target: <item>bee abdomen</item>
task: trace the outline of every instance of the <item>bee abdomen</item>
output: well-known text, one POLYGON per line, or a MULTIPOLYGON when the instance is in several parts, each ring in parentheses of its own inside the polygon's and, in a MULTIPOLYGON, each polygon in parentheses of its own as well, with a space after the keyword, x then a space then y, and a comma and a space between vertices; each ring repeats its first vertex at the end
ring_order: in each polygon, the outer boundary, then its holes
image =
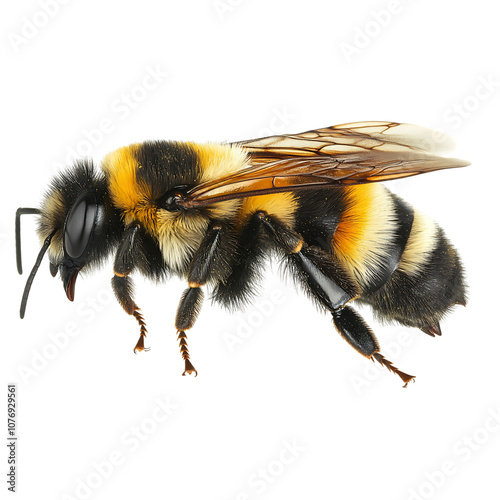
POLYGON ((389 191, 382 185, 370 184, 351 187, 345 190, 342 209, 340 213, 339 221, 331 240, 331 248, 335 258, 342 262, 346 268, 357 281, 364 293, 371 293, 382 287, 389 279, 399 264, 404 252, 412 230, 414 215, 414 210, 410 205, 389 191))
POLYGON ((380 288, 388 281, 400 262, 405 251, 413 226, 414 211, 411 206, 379 184, 369 184, 328 191, 306 192, 300 194, 296 228, 308 244, 316 246, 333 255, 360 286, 364 293, 370 293, 380 288))
MULTIPOLYGON (((420 226, 420 230, 415 230, 410 239, 406 253, 401 259, 401 263, 384 286, 372 293, 363 295, 359 300, 370 304, 373 308, 375 313, 383 320, 394 320, 411 327, 426 328, 430 325, 436 325, 449 310, 456 304, 466 305, 466 295, 463 266, 457 252, 447 239, 442 229, 434 224, 425 230, 420 226), (415 249, 418 245, 423 250, 418 255, 415 249)), ((423 222, 415 220, 417 228, 423 222)))

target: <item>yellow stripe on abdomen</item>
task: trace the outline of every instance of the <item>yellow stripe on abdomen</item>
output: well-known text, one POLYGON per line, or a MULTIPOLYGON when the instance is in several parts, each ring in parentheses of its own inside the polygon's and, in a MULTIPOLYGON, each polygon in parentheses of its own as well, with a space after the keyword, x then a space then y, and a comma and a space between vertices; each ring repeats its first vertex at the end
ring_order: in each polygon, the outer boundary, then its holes
POLYGON ((255 213, 259 211, 263 211, 270 215, 275 217, 292 229, 295 227, 295 214, 298 205, 295 196, 291 193, 277 193, 268 195, 255 196, 244 198, 238 218, 239 223, 244 222, 255 213))
POLYGON ((344 265, 347 270, 352 274, 361 285, 368 285, 375 275, 377 270, 387 257, 387 249, 395 237, 395 233, 398 227, 394 209, 394 203, 387 189, 382 184, 365 184, 345 188, 346 205, 332 239, 332 248, 335 255, 344 265))
POLYGON ((438 226, 432 219, 416 210, 415 209, 412 229, 407 243, 398 266, 399 270, 411 276, 415 276, 422 272, 425 265, 428 261, 437 244, 438 240, 437 236, 438 230, 438 226))

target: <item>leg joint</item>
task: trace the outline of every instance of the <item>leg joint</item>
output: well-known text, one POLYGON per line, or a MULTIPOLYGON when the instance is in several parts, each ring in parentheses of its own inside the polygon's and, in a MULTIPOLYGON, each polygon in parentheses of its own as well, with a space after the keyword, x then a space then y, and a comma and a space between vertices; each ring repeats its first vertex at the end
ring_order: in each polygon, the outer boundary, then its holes
POLYGON ((287 253, 298 253, 306 245, 301 235, 296 232, 283 223, 278 219, 262 211, 260 211, 255 214, 262 224, 264 229, 271 239, 283 250, 287 253))

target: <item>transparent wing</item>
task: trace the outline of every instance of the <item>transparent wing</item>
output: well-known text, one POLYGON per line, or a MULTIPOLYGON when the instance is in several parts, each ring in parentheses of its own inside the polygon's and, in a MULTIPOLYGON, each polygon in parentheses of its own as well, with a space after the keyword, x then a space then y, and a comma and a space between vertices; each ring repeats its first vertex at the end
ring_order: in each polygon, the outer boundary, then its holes
POLYGON ((468 162, 462 160, 437 156, 438 152, 448 151, 453 145, 453 141, 444 134, 416 126, 391 122, 359 122, 313 130, 299 134, 281 135, 234 143, 233 147, 241 147, 249 156, 250 166, 235 174, 202 184, 189 191, 182 205, 189 207, 195 207, 230 199, 302 189, 322 188, 382 181, 407 177, 442 169, 466 166, 468 162))
POLYGON ((324 153, 331 154, 336 152, 341 153, 348 149, 361 151, 365 150, 402 151, 415 150, 429 153, 442 154, 454 149, 454 141, 448 136, 441 132, 414 125, 389 122, 375 121, 371 122, 361 122, 338 125, 297 134, 272 136, 254 140, 243 141, 236 143, 253 153, 261 154, 265 151, 269 152, 299 154, 306 152, 319 154, 324 153))

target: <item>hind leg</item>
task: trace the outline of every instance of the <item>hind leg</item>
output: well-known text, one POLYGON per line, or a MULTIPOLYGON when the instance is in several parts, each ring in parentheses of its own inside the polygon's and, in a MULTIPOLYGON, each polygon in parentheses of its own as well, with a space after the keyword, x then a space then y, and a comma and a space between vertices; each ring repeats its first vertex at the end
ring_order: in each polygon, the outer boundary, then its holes
POLYGON ((335 326, 344 339, 354 348, 363 355, 380 363, 401 378, 406 386, 414 377, 399 370, 381 354, 377 339, 362 317, 346 304, 357 297, 359 293, 357 285, 341 267, 328 253, 316 247, 307 245, 299 234, 291 230, 272 217, 267 214, 260 212, 255 215, 261 219, 264 229, 281 250, 285 252, 289 263, 295 270, 294 274, 299 280, 309 294, 320 304, 331 312, 335 326))
POLYGON ((391 371, 399 376, 404 381, 404 388, 412 380, 416 377, 406 374, 397 368, 379 352, 380 350, 378 342, 370 328, 365 322, 361 316, 356 313, 352 308, 346 306, 342 308, 332 312, 334 323, 337 329, 344 339, 353 347, 364 356, 377 361, 391 371))

